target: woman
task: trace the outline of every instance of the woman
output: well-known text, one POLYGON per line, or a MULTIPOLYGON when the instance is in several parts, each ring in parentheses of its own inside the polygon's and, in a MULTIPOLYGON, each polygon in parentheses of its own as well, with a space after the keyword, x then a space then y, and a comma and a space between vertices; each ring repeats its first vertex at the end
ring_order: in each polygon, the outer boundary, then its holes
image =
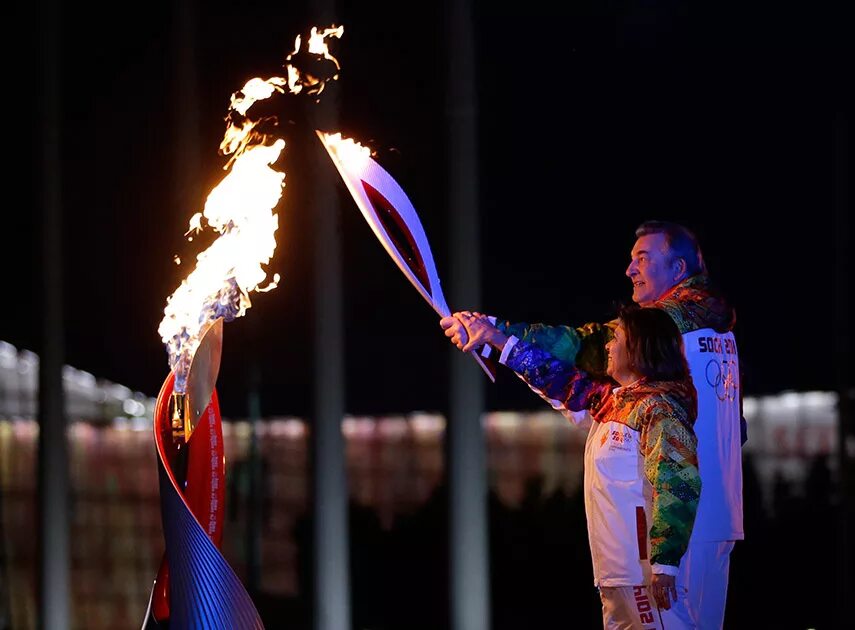
MULTIPOLYGON (((503 334, 480 314, 457 313, 469 336, 463 351, 475 350, 487 342, 502 352, 500 360, 557 408, 571 412, 590 411, 583 416, 592 420, 585 448, 585 504, 595 581, 602 599, 604 628, 680 628, 692 623, 670 605, 686 595, 675 583, 679 562, 688 545, 700 493, 696 438, 692 428, 696 415, 696 395, 683 353, 681 334, 666 312, 651 308, 622 309, 607 350, 609 379, 597 379, 572 365, 559 361, 536 347, 503 334)), ((577 419, 582 414, 564 414, 577 419)))

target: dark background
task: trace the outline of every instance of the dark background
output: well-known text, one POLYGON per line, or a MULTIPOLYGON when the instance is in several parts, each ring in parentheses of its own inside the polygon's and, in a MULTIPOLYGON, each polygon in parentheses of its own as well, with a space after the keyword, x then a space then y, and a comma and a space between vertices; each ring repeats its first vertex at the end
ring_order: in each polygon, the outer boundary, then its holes
MULTIPOLYGON (((745 395, 838 387, 834 355, 851 333, 834 322, 836 309, 851 302, 850 266, 835 251, 835 184, 845 191, 851 180, 834 147, 848 144, 853 101, 851 29, 843 7, 829 3, 745 3, 587 2, 528 3, 506 9, 486 1, 476 3, 483 286, 481 304, 451 304, 451 308, 476 308, 516 320, 577 323, 609 317, 631 291, 624 274, 636 224, 652 218, 680 221, 698 233, 712 276, 736 306, 745 395)), ((197 42, 174 41, 172 4, 63 6, 60 97, 65 363, 154 396, 169 368, 156 330, 167 298, 190 269, 173 263, 176 253, 186 260, 198 251, 182 239, 188 220, 223 174, 219 147, 230 95, 252 77, 278 76, 296 35, 319 23, 300 7, 267 1, 245 3, 199 2, 197 42), (190 190, 177 186, 178 161, 193 153, 177 129, 187 103, 176 100, 175 63, 180 46, 194 48, 199 66, 199 183, 190 190)), ((382 2, 341 3, 345 34, 334 50, 342 65, 341 80, 328 91, 341 102, 341 129, 370 144, 414 201, 431 243, 441 278, 449 281, 449 237, 446 72, 454 67, 453 46, 445 38, 443 5, 382 2)), ((432 312, 396 268, 366 225, 329 162, 325 177, 341 194, 348 412, 375 414, 446 408, 450 349, 432 312)), ((311 194, 305 164, 321 147, 308 141, 301 103, 282 100, 281 122, 289 145, 277 251, 269 270, 284 277, 274 292, 256 296, 246 316, 228 324, 218 388, 225 416, 246 416, 249 385, 258 374, 263 414, 311 416, 313 307, 311 194)), ((758 615, 772 627, 832 627, 837 515, 826 460, 811 463, 803 494, 781 481, 767 511, 749 461, 745 465, 746 542, 734 551, 727 627, 753 627, 758 615)), ((496 628, 598 626, 580 497, 542 497, 535 485, 519 510, 490 501, 491 583, 496 628)), ((8 275, 0 339, 39 352, 41 276, 40 214, 45 181, 41 166, 40 37, 38 7, 28 7, 9 22, 6 61, 7 195, 4 206, 3 266, 8 275)), ((441 627, 447 618, 446 501, 441 489, 418 513, 382 533, 373 514, 354 508, 350 513, 355 619, 363 627, 441 627)), ((498 384, 487 388, 490 409, 541 409, 542 403, 518 380, 500 371, 498 384)), ((298 603, 255 599, 268 620, 307 618, 310 602, 309 543, 302 537, 304 596, 298 603)))
MULTIPOLYGON (((849 274, 835 259, 833 209, 835 120, 846 122, 852 106, 851 51, 842 10, 821 4, 689 7, 677 2, 532 3, 506 10, 486 1, 475 4, 483 271, 482 304, 451 304, 452 309, 476 308, 515 320, 578 324, 607 317, 631 291, 624 272, 637 223, 653 218, 681 221, 698 232, 712 276, 736 306, 745 394, 833 388, 833 319, 835 274, 849 274)), ((173 264, 174 254, 190 259, 199 250, 181 239, 188 220, 221 177, 224 160, 218 153, 229 96, 253 76, 278 76, 295 37, 317 21, 289 3, 200 3, 197 43, 199 86, 199 190, 177 190, 178 112, 174 79, 176 47, 170 3, 149 5, 129 18, 91 6, 63 7, 61 76, 64 311, 67 363, 154 396, 169 367, 156 330, 167 297, 191 268, 173 264)), ((441 277, 449 281, 448 244, 454 218, 447 215, 446 73, 454 48, 445 39, 443 4, 343 3, 339 12, 346 31, 333 50, 342 65, 341 80, 328 90, 341 103, 340 128, 371 145, 413 199, 432 245, 441 277)), ((347 409, 355 414, 444 409, 450 349, 432 312, 393 265, 361 217, 330 164, 325 176, 341 193, 346 331, 347 409)), ((311 195, 301 180, 308 151, 298 108, 283 100, 280 120, 290 143, 277 251, 269 270, 284 277, 277 290, 257 297, 244 319, 227 324, 220 388, 226 414, 244 415, 249 373, 259 373, 264 414, 309 414, 312 371, 311 195)), ((0 338, 38 351, 39 292, 40 110, 34 100, 39 38, 23 37, 9 58, 13 70, 22 72, 9 97, 7 124, 32 154, 30 183, 22 202, 7 202, 6 268, 14 271, 0 338)), ((490 408, 533 408, 541 403, 514 379, 502 374, 499 386, 487 389, 490 408)))

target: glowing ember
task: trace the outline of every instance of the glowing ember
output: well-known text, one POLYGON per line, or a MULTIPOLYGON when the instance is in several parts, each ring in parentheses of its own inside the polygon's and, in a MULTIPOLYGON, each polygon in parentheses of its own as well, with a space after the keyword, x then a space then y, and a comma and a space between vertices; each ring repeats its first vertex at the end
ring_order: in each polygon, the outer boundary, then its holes
MULTIPOLYGON (((223 154, 232 156, 224 168, 228 173, 208 196, 203 213, 195 213, 189 223, 188 240, 205 228, 203 221, 220 235, 210 247, 196 256, 196 266, 169 298, 158 331, 168 350, 170 367, 176 372, 174 392, 185 392, 187 372, 206 324, 220 317, 227 321, 243 315, 251 305, 249 293, 269 291, 277 286, 278 274, 264 287, 268 275, 264 268, 270 261, 276 248, 275 233, 278 227, 278 216, 273 212, 283 193, 285 173, 273 168, 285 146, 285 141, 256 131, 257 122, 247 118, 247 114, 254 103, 284 91, 284 85, 293 93, 319 94, 327 80, 303 73, 291 63, 286 63, 288 78, 275 77, 265 80, 253 78, 238 92, 232 95, 227 128, 220 146, 223 154)), ((337 71, 339 64, 329 53, 326 43, 328 37, 342 37, 343 26, 319 31, 312 27, 307 53, 333 62, 337 71)), ((297 36, 295 50, 285 59, 289 62, 301 51, 301 38, 297 36)))

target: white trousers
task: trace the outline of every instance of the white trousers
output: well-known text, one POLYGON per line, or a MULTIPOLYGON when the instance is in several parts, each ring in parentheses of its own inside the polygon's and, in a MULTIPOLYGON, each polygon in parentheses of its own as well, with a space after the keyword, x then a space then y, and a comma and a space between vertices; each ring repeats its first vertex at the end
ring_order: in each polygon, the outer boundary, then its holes
POLYGON ((658 609, 648 586, 601 587, 599 591, 603 607, 603 626, 605 630, 722 630, 726 605, 730 555, 734 547, 734 541, 712 542, 691 542, 680 563, 677 585, 678 598, 668 611, 658 609))
POLYGON ((727 593, 730 554, 734 547, 734 541, 697 542, 691 540, 687 550, 681 560, 677 580, 678 586, 683 586, 688 592, 688 612, 694 628, 701 630, 721 630, 723 626, 727 593))
POLYGON ((603 607, 603 626, 605 630, 690 630, 694 627, 688 613, 687 589, 678 586, 678 600, 672 604, 668 611, 658 609, 649 586, 637 586, 600 587, 599 591, 603 607))

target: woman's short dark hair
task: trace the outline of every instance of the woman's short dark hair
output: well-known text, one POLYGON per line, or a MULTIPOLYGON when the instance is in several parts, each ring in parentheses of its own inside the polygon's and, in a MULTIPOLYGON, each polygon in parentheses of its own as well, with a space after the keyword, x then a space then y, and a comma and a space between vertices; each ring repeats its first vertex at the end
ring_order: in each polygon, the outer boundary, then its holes
POLYGON ((643 308, 633 305, 620 308, 619 318, 625 332, 627 349, 632 371, 651 380, 660 381, 684 380, 689 378, 689 369, 683 351, 683 340, 677 325, 665 311, 655 308, 643 308))

